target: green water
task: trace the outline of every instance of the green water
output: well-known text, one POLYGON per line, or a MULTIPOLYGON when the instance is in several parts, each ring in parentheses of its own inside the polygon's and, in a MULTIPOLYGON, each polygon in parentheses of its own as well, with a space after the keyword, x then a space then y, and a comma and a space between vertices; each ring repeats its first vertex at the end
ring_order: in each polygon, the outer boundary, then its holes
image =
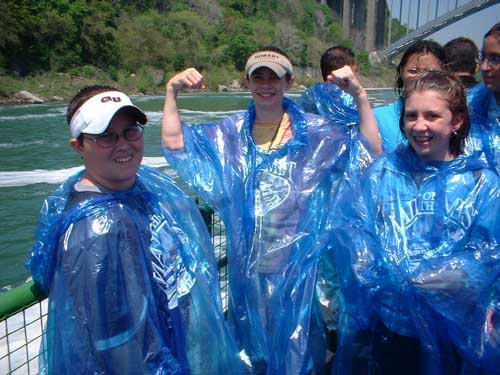
MULTIPOLYGON (((24 282, 29 276, 24 266, 34 241, 34 234, 39 211, 45 197, 82 165, 80 158, 71 148, 68 143, 70 136, 68 126, 65 119, 66 103, 55 104, 0 106, 0 252, 0 292, 24 282)), ((224 118, 234 112, 246 109, 251 97, 249 93, 194 93, 179 96, 182 120, 192 123, 211 121, 224 118)), ((162 156, 160 146, 160 130, 164 97, 141 96, 132 98, 134 102, 146 112, 149 121, 145 131, 145 164, 155 166, 171 174, 162 156)), ((384 104, 393 100, 392 90, 369 90, 373 106, 384 104)), ((295 99, 300 95, 291 94, 290 98, 295 99)))

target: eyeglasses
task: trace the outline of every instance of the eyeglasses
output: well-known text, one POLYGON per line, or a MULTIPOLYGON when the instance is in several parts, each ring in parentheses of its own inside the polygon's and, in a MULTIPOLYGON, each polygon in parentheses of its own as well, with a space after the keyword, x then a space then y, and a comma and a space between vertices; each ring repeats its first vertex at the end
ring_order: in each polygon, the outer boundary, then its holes
POLYGON ((106 132, 91 138, 88 134, 81 134, 86 138, 95 142, 99 146, 103 148, 110 148, 116 145, 118 141, 121 136, 128 141, 136 141, 140 139, 143 135, 143 126, 139 125, 134 125, 126 128, 121 134, 111 133, 106 132))
POLYGON ((498 54, 486 54, 486 55, 481 52, 479 56, 479 57, 481 64, 486 61, 487 61, 488 66, 491 68, 497 68, 500 64, 500 55, 498 54))

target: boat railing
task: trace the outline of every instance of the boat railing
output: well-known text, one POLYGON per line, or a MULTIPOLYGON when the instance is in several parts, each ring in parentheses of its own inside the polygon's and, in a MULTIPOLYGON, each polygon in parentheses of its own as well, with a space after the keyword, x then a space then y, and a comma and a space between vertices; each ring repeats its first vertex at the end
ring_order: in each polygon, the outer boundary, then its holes
MULTIPOLYGON (((35 282, 27 282, 0 295, 0 374, 11 375, 38 374, 38 363, 40 356, 40 350, 43 331, 47 317, 48 301, 45 295, 35 282)), ((220 285, 224 311, 227 311, 227 293, 228 285, 225 229, 221 220, 207 205, 201 205, 200 210, 211 235, 217 259, 220 285)))

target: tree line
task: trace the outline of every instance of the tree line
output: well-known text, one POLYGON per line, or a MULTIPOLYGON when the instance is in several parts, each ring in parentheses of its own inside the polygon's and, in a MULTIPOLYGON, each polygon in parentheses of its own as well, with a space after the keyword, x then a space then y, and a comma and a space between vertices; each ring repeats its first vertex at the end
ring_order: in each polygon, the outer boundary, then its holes
POLYGON ((144 65, 166 70, 177 70, 190 64, 204 67, 233 65, 237 69, 241 70, 248 53, 257 46, 265 44, 276 44, 288 51, 296 64, 305 65, 313 63, 325 48, 340 41, 341 30, 334 20, 328 7, 317 4, 314 0, 142 0, 138 1, 124 0, 3 0, 0 4, 0 26, 3 35, 0 41, 0 66, 4 73, 14 73, 22 76, 48 70, 63 71, 82 65, 91 65, 104 69, 118 68, 133 71, 144 65))
MULTIPOLYGON (((72 72, 83 67, 88 72, 95 68, 106 72, 113 80, 118 80, 118 76, 145 71, 159 70, 168 74, 192 65, 204 71, 209 71, 215 80, 232 76, 243 70, 248 55, 258 47, 271 44, 283 48, 290 56, 295 65, 319 67, 319 58, 325 49, 335 44, 340 44, 353 48, 352 43, 343 39, 340 21, 335 19, 330 8, 312 0, 32 0, 1 0, 0 5, 0 27, 2 34, 0 41, 0 74, 22 77, 48 72, 72 72)), ((359 62, 367 64, 367 53, 358 54, 359 62)))

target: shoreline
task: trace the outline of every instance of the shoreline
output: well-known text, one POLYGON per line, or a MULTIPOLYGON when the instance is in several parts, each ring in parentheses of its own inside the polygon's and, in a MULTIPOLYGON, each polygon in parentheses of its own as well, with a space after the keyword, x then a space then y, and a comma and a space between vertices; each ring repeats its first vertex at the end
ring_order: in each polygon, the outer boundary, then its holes
MULTIPOLYGON (((67 102, 71 99, 70 97, 66 98, 57 96, 45 97, 34 94, 26 90, 22 92, 26 92, 39 100, 33 100, 28 98, 24 100, 15 94, 7 96, 0 96, 0 107, 3 106, 16 105, 51 104, 61 102, 67 102)), ((247 89, 243 88, 240 90, 223 91, 215 90, 203 90, 203 92, 210 93, 250 93, 247 89)), ((165 93, 150 93, 146 94, 138 92, 140 93, 127 93, 128 96, 163 96, 165 93)), ((301 87, 292 88, 287 94, 299 94, 306 90, 307 86, 300 85, 301 87)), ((380 87, 374 86, 372 87, 365 87, 365 90, 371 91, 374 90, 393 90, 393 87, 386 86, 380 87)))
MULTIPOLYGON (((162 79, 145 86, 139 85, 131 79, 122 83, 112 79, 104 74, 92 75, 87 77, 68 73, 59 73, 49 72, 40 75, 22 78, 0 74, 0 105, 46 104, 69 101, 83 87, 95 84, 113 86, 131 96, 156 95, 165 95, 164 86, 168 76, 163 74, 162 79)), ((392 88, 392 78, 386 73, 378 76, 375 71, 369 76, 358 72, 358 77, 363 87, 367 89, 385 89, 392 88)), ((211 82, 210 88, 204 91, 209 92, 248 92, 241 77, 237 79, 227 79, 231 82, 211 82)), ((301 92, 322 79, 318 76, 305 76, 297 72, 295 83, 290 92, 301 92)))

